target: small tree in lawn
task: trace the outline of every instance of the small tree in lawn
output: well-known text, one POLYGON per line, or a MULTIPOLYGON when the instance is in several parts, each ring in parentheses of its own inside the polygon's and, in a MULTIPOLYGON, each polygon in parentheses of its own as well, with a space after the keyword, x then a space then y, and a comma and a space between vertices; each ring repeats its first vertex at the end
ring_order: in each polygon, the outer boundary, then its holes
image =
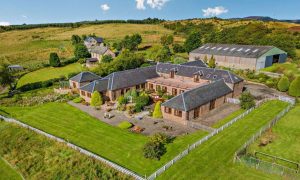
POLYGON ((255 106, 255 101, 253 95, 249 92, 243 92, 240 98, 239 97, 240 103, 240 105, 242 109, 249 109, 255 106))
POLYGON ((298 78, 294 79, 290 85, 289 90, 289 95, 293 96, 294 97, 300 97, 300 77, 296 77, 298 78))
POLYGON ((102 98, 99 92, 98 91, 94 91, 96 92, 93 92, 91 99, 91 106, 95 107, 96 108, 100 107, 103 103, 103 102, 102 98))
POLYGON ((154 118, 162 118, 163 116, 162 117, 161 107, 161 103, 159 100, 155 105, 153 115, 154 118))
POLYGON ((212 55, 209 61, 208 66, 211 68, 215 68, 216 66, 215 59, 213 55, 212 55))
POLYGON ((290 84, 289 80, 286 76, 282 76, 277 85, 278 90, 282 92, 284 92, 288 91, 290 84))
POLYGON ((58 57, 57 53, 50 53, 49 62, 50 66, 55 67, 59 67, 61 65, 59 55, 58 57))

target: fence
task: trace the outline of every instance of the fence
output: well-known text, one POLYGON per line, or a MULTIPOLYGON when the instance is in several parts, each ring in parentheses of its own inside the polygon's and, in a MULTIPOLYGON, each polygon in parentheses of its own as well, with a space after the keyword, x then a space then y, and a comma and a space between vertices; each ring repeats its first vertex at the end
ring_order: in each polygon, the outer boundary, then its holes
MULTIPOLYGON (((238 161, 239 162, 246 162, 240 157, 247 155, 247 150, 250 144, 255 143, 253 142, 257 139, 264 133, 269 129, 275 125, 293 106, 292 102, 289 106, 282 111, 269 123, 260 129, 257 133, 253 135, 251 139, 250 139, 235 153, 234 158, 234 162, 238 161)), ((282 170, 279 172, 291 172, 291 169, 287 167, 282 166, 274 163, 269 163, 270 167, 280 169, 282 170)), ((256 159, 257 165, 256 163, 256 168, 257 168, 264 167, 258 163, 262 162, 263 163, 260 163, 266 165, 267 163, 268 162, 264 161, 252 157, 252 160, 256 159)), ((278 99, 284 101, 282 100, 287 100, 279 97, 278 99)), ((249 164, 247 163, 246 163, 244 164, 249 164)), ((290 102, 289 100, 288 102, 290 102)))
POLYGON ((23 127, 31 130, 37 133, 45 136, 51 139, 53 139, 59 142, 64 143, 68 146, 80 152, 81 153, 96 159, 115 169, 136 179, 140 180, 144 180, 144 178, 134 172, 131 171, 117 164, 95 154, 80 147, 68 142, 63 139, 52 135, 38 129, 30 126, 19 121, 11 118, 7 118, 3 116, 0 115, 0 119, 2 119, 7 122, 14 123, 15 123, 23 127))

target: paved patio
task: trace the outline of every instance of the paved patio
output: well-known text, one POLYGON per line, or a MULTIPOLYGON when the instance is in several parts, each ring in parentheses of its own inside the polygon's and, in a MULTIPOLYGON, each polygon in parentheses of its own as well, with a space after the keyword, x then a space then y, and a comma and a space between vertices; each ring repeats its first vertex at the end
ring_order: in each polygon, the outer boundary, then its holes
POLYGON ((194 132, 198 130, 195 129, 169 120, 161 119, 155 119, 151 117, 150 117, 144 112, 141 114, 139 114, 135 117, 143 115, 145 116, 140 120, 134 117, 130 117, 124 112, 119 111, 117 110, 113 110, 108 113, 114 116, 112 119, 104 118, 104 113, 106 112, 103 107, 101 110, 95 110, 93 107, 75 103, 70 101, 71 102, 67 102, 74 107, 75 107, 104 122, 111 125, 116 126, 121 122, 124 121, 132 122, 131 123, 140 127, 145 128, 145 129, 142 133, 142 134, 147 135, 151 135, 160 132, 162 132, 171 136, 176 136, 194 132), (172 129, 170 130, 165 130, 164 126, 172 127, 172 129))

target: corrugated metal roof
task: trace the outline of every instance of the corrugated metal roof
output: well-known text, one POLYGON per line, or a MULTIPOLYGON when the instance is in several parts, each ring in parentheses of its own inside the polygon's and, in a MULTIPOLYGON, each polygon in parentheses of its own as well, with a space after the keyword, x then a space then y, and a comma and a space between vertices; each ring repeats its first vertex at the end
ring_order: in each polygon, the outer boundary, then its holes
POLYGON ((245 45, 225 44, 218 44, 208 43, 210 44, 206 44, 196 49, 191 52, 193 54, 210 54, 215 55, 230 56, 239 57, 254 58, 258 58, 272 49, 276 47, 272 46, 263 46, 249 45, 245 45))
POLYGON ((196 61, 191 61, 184 63, 180 64, 183 65, 188 66, 203 67, 209 67, 201 60, 194 60, 196 61))
POLYGON ((163 103, 162 106, 170 107, 171 108, 182 111, 189 111, 194 109, 211 101, 221 97, 228 94, 232 92, 231 88, 227 86, 224 80, 219 80, 214 82, 207 85, 201 86, 185 92, 163 103))

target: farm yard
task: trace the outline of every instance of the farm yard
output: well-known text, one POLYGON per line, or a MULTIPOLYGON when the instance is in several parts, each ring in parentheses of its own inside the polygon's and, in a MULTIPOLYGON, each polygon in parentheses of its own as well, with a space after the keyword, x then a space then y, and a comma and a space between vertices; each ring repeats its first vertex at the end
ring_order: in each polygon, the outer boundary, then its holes
POLYGON ((21 77, 19 81, 18 82, 17 87, 21 87, 24 85, 31 83, 39 82, 62 77, 67 77, 69 74, 74 73, 78 73, 82 71, 83 69, 82 65, 78 63, 74 63, 74 64, 67 65, 63 67, 48 67, 44 68, 28 73, 21 77))
POLYGON ((159 177, 158 179, 216 179, 222 177, 226 179, 257 179, 258 177, 262 179, 279 178, 274 175, 265 174, 255 170, 234 164, 233 159, 235 151, 239 148, 255 133, 264 125, 270 121, 287 106, 287 103, 276 101, 271 101, 264 104, 242 119, 226 129, 222 132, 200 146, 178 162, 159 177), (188 168, 181 168, 183 167, 190 167, 188 168))

